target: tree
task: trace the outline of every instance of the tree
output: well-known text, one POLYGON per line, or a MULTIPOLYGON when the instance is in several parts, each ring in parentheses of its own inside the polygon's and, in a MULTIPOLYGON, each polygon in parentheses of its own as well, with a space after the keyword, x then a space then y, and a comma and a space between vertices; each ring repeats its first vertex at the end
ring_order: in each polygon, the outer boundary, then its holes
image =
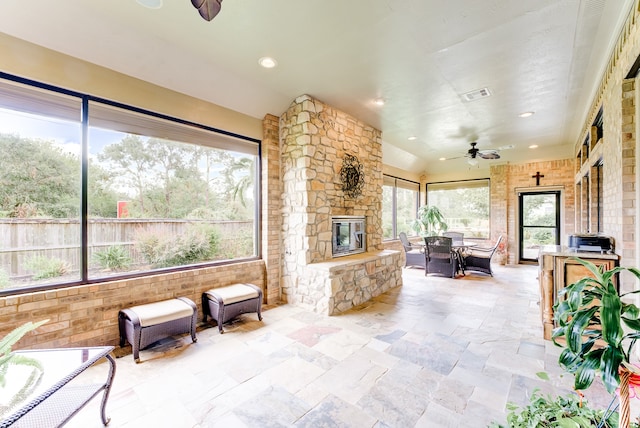
POLYGON ((12 217, 23 217, 46 216, 59 218, 70 217, 78 217, 80 204, 80 163, 77 157, 65 152, 50 141, 29 139, 10 134, 0 134, 0 151, 3 155, 0 159, 0 206, 5 215, 12 217))

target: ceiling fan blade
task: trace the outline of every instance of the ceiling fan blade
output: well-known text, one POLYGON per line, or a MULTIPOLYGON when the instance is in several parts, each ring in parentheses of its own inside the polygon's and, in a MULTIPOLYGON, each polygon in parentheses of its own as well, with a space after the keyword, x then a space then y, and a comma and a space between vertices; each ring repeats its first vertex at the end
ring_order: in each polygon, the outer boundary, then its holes
POLYGON ((198 9, 199 13, 206 21, 210 21, 220 12, 222 0, 191 0, 193 6, 198 9))
POLYGON ((484 150, 486 151, 482 151, 478 152, 478 157, 482 158, 483 159, 500 159, 500 156, 498 152, 494 150, 484 150))

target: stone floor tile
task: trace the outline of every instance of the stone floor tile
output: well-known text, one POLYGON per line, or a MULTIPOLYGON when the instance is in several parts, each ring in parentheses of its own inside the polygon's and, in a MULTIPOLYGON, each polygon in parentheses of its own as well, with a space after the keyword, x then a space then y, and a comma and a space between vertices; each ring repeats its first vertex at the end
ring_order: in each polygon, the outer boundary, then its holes
MULTIPOLYGON (((571 394, 573 379, 556 364, 561 349, 542 339, 536 266, 495 266, 495 276, 472 274, 456 279, 426 276, 420 269, 403 269, 403 285, 341 315, 330 317, 286 304, 264 306, 262 323, 249 313, 225 325, 225 333, 220 335, 214 323, 197 326, 198 343, 185 336, 163 340, 141 352, 142 363, 134 364, 129 348, 118 352, 116 376, 107 408, 111 428, 150 426, 171 428, 248 427, 370 427, 374 428, 419 427, 483 427, 493 420, 505 422, 505 403, 526 404, 535 389, 551 394, 571 394), (547 373, 549 380, 538 378, 539 371, 547 373)), ((91 428, 101 426, 98 400, 91 401, 66 427, 91 428)), ((598 380, 586 395, 591 404, 604 408, 611 399, 598 380)), ((93 380, 105 378, 102 364, 82 374, 93 380)), ((637 413, 640 401, 631 405, 637 413)))

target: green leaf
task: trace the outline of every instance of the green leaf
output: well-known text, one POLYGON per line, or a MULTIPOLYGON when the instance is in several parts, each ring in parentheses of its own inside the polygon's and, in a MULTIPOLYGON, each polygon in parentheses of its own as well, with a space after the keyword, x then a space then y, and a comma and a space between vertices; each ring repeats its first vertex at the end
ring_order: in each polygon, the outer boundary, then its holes
POLYGON ((602 380, 607 391, 612 395, 620 383, 619 372, 619 368, 623 360, 624 355, 618 348, 608 347, 604 349, 601 359, 601 368, 600 366, 602 380))
POLYGON ((548 381, 550 380, 548 373, 544 372, 539 372, 535 374, 540 378, 540 379, 548 381))
POLYGON ((617 294, 612 294, 606 293, 602 299, 602 305, 600 312, 603 339, 610 345, 617 347, 619 344, 623 335, 620 318, 622 305, 619 296, 617 294))
POLYGON ((569 326, 568 326, 567 345, 573 352, 578 352, 582 343, 582 337, 584 329, 588 326, 590 321, 594 314, 598 311, 598 307, 594 306, 586 310, 577 312, 574 316, 569 326))
POLYGON ((590 387, 596 375, 596 371, 601 365, 601 352, 594 352, 586 355, 579 366, 575 373, 574 386, 576 390, 584 390, 590 387))

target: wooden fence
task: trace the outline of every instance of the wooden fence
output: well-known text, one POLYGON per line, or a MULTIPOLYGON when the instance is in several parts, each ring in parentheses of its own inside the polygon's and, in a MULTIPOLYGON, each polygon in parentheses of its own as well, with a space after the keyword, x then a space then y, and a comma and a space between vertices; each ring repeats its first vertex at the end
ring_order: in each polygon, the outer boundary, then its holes
MULTIPOLYGON (((0 219, 0 267, 11 277, 27 276, 32 273, 25 268, 26 261, 38 256, 65 261, 73 271, 78 271, 80 264, 80 227, 79 220, 67 219, 0 219)), ((161 228, 163 233, 175 236, 183 234, 189 225, 198 224, 214 225, 221 237, 220 252, 225 259, 242 256, 251 256, 252 254, 236 254, 240 252, 247 252, 246 239, 253 241, 253 221, 174 220, 170 219, 89 219, 88 224, 88 256, 91 261, 94 253, 114 245, 121 246, 127 249, 134 264, 144 264, 142 257, 134 248, 134 235, 141 230, 161 228), (244 245, 237 242, 244 239, 244 245)))

